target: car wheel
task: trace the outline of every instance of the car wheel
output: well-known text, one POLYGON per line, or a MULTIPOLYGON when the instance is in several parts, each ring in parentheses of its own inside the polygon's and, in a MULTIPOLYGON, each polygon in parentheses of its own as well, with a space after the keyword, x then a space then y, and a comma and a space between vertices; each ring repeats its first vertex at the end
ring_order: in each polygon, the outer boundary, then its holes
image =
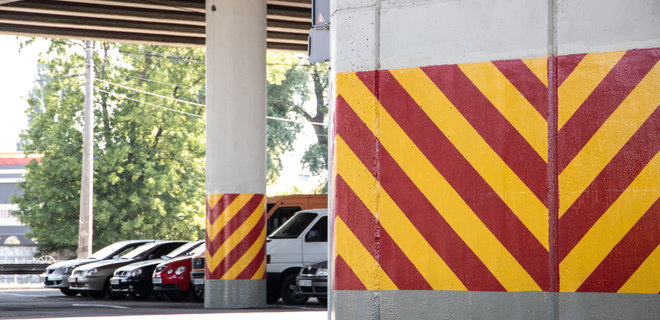
POLYGON ((204 286, 194 285, 191 284, 192 290, 191 295, 194 300, 198 302, 200 302, 204 301, 204 286))
POLYGON ((177 302, 182 301, 187 298, 187 292, 167 292, 166 294, 167 298, 171 301, 177 302))
POLYGON ((79 293, 75 291, 68 288, 60 288, 60 291, 64 294, 68 296, 75 296, 79 293))
POLYGON ((285 275, 280 283, 280 294, 285 304, 297 305, 304 304, 308 299, 308 297, 301 295, 296 286, 295 281, 297 274, 293 273, 288 273, 290 274, 285 275))
POLYGON ((136 292, 130 294, 131 298, 135 300, 145 300, 149 298, 150 294, 150 292, 136 292))
POLYGON ((153 297, 154 295, 155 300, 159 301, 163 301, 167 299, 166 295, 164 293, 160 292, 153 292, 153 297))
POLYGON ((118 300, 126 298, 126 294, 122 292, 113 292, 110 287, 109 278, 105 281, 104 288, 104 293, 103 295, 107 295, 110 299, 114 300, 118 300))
POLYGON ((91 297, 95 299, 100 299, 105 297, 106 293, 102 291, 90 291, 86 293, 91 297))

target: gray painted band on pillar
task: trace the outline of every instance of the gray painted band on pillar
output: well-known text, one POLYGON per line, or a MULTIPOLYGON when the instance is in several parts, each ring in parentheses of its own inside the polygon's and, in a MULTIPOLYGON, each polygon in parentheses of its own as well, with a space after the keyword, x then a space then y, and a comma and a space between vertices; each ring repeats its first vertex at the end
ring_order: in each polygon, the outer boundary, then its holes
POLYGON ((660 313, 660 295, 654 294, 585 293, 519 292, 510 293, 504 292, 429 291, 400 290, 396 291, 360 291, 334 290, 333 295, 332 319, 368 319, 379 320, 412 319, 490 319, 553 320, 552 303, 552 295, 559 295, 559 319, 583 319, 587 320, 616 319, 656 319, 660 313))
POLYGON ((205 297, 204 304, 204 308, 255 308, 266 307, 266 280, 206 280, 204 293, 205 297))

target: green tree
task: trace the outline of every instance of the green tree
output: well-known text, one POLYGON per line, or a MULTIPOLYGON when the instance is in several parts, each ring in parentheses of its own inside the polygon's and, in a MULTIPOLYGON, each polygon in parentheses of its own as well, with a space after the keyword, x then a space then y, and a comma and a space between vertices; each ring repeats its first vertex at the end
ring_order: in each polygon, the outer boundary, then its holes
MULTIPOLYGON (((94 244, 96 248, 119 240, 133 238, 191 239, 203 237, 204 214, 205 148, 205 71, 204 50, 198 49, 97 42, 94 55, 96 79, 95 103, 94 190, 94 244), (182 103, 158 96, 170 97, 195 103, 182 103)), ((27 153, 42 154, 41 161, 29 163, 25 180, 20 184, 24 194, 11 200, 19 205, 17 216, 33 230, 31 236, 38 241, 41 253, 62 249, 74 249, 77 245, 82 147, 82 123, 84 52, 80 42, 52 40, 49 49, 42 56, 39 69, 39 80, 30 94, 28 116, 30 120, 29 128, 23 133, 20 145, 27 153)), ((287 54, 269 53, 268 58, 268 120, 268 181, 276 179, 282 166, 280 155, 291 150, 297 133, 302 128, 299 123, 277 119, 295 117, 297 108, 303 105, 307 98, 305 92, 309 77, 305 70, 297 67, 299 59, 287 54)))
MULTIPOLYGON (((205 72, 203 49, 96 43, 95 68, 97 89, 95 94, 94 199, 94 244, 96 248, 118 240, 133 238, 192 239, 203 237, 204 209, 204 168, 205 133, 204 108, 198 105, 185 104, 151 95, 145 92, 203 104, 205 72)), ((42 154, 41 161, 29 163, 25 179, 20 185, 25 194, 12 200, 19 205, 17 216, 32 229, 32 235, 39 243, 41 252, 75 248, 77 243, 82 145, 82 116, 83 94, 81 89, 84 61, 82 49, 72 41, 52 41, 49 49, 42 58, 39 76, 43 81, 38 82, 29 99, 30 126, 22 135, 21 147, 27 152, 42 154)))

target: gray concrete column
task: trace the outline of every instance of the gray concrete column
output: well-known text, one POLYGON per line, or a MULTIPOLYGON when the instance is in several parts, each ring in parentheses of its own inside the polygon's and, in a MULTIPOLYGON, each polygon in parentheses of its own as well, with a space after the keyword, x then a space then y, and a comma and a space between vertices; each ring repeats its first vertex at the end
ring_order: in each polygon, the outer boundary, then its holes
POLYGON ((207 96, 207 144, 206 148, 207 238, 205 301, 205 308, 241 308, 266 306, 265 256, 265 182, 266 164, 265 160, 266 72, 266 2, 262 0, 208 0, 206 4, 207 96))

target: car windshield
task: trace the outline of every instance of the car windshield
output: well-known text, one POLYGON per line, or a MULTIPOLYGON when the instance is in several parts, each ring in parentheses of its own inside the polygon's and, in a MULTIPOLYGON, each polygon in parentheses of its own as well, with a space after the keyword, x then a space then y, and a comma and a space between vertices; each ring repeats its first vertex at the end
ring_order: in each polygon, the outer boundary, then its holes
POLYGON ((123 259, 133 259, 142 255, 146 252, 159 245, 159 243, 151 243, 145 244, 129 252, 121 257, 123 259))
POLYGON ((107 259, 117 251, 119 250, 127 244, 124 243, 114 243, 103 248, 94 253, 88 258, 93 259, 97 259, 102 260, 107 259))
POLYGON ((164 257, 169 258, 171 258, 179 256, 185 254, 197 246, 201 243, 197 241, 194 242, 189 242, 182 245, 170 252, 164 257))
POLYGON ((205 253, 206 247, 203 241, 201 245, 191 252, 187 254, 191 256, 196 256, 201 255, 205 253))
POLYGON ((316 218, 317 214, 312 212, 298 212, 270 235, 269 238, 276 239, 293 238, 297 238, 308 226, 312 221, 316 218))

